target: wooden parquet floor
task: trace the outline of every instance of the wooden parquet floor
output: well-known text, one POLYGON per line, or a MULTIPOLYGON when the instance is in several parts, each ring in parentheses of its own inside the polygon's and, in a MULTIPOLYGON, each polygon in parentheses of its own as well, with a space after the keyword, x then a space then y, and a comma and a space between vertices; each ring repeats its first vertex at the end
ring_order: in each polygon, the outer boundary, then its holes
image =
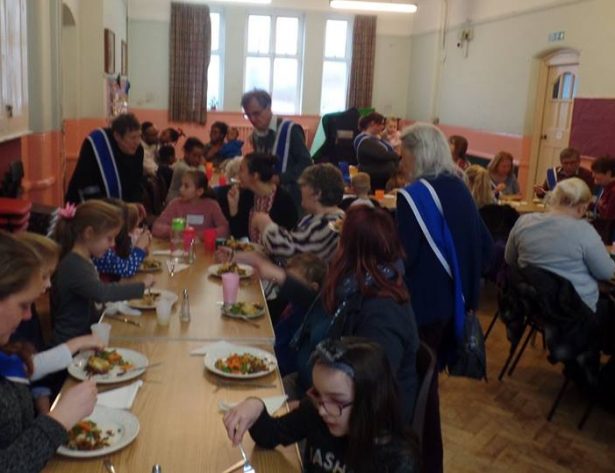
MULTIPOLYGON (((562 383, 561 365, 552 366, 547 360, 539 337, 535 347, 529 344, 512 377, 505 377, 501 383, 496 379, 508 353, 509 346, 503 325, 499 320, 487 341, 488 371, 488 383, 440 375, 440 391, 445 463, 445 473, 509 472, 590 473, 615 472, 615 415, 596 407, 581 432, 576 427, 587 404, 574 385, 569 387, 552 421, 547 423, 546 415, 562 383)), ((495 289, 487 285, 484 291, 480 314, 481 325, 486 329, 495 310, 495 289)))

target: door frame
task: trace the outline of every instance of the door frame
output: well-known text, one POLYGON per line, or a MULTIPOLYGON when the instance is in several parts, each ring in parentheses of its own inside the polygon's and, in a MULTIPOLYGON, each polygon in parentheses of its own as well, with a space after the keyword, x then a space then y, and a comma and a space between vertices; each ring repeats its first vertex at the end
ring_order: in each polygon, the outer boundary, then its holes
POLYGON ((547 85, 549 68, 553 66, 559 66, 575 64, 580 64, 580 51, 570 48, 560 48, 554 50, 552 49, 537 56, 538 62, 538 73, 535 105, 534 108, 530 157, 528 172, 528 179, 526 187, 526 198, 531 199, 533 196, 533 183, 536 181, 540 148, 546 96, 548 89, 547 85))

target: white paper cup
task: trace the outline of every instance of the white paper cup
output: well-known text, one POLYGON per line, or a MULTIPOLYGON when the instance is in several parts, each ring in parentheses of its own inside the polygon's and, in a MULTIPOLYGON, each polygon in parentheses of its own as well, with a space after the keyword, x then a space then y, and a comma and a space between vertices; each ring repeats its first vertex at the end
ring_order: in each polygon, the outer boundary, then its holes
POLYGON ((172 303, 167 299, 161 298, 156 306, 157 323, 162 326, 165 326, 169 324, 171 316, 172 303))
POLYGON ((91 325, 91 332, 99 338, 104 346, 108 346, 109 344, 111 328, 111 325, 107 323, 97 323, 91 325))

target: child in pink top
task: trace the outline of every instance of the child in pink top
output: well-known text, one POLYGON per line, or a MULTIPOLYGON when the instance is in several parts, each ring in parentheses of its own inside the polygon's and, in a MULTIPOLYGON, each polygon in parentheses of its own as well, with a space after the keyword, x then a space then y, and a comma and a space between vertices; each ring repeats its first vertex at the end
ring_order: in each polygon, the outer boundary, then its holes
POLYGON ((172 220, 179 217, 186 218, 187 224, 195 228, 198 234, 208 228, 215 228, 218 237, 227 237, 229 233, 229 224, 216 200, 213 191, 209 189, 207 179, 204 173, 198 170, 189 170, 184 173, 178 197, 169 202, 166 208, 154 224, 152 232, 156 238, 170 238, 172 220))

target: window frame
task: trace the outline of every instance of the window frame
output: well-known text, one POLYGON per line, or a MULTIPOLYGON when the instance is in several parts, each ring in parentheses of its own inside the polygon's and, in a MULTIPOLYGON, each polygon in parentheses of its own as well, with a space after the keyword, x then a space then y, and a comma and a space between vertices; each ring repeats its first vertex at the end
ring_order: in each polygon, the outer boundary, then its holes
MULTIPOLYGON (((297 79, 295 101, 295 112, 289 115, 300 115, 302 111, 304 63, 305 31, 305 16, 302 12, 286 10, 266 11, 255 10, 248 11, 245 20, 245 29, 243 64, 243 69, 242 92, 246 93, 247 68, 246 66, 248 57, 263 58, 267 58, 270 60, 269 71, 269 83, 266 89, 273 99, 273 91, 274 69, 275 59, 293 59, 297 60, 297 79), (283 54, 277 54, 275 50, 275 43, 277 31, 277 18, 295 18, 298 20, 297 43, 297 51, 296 55, 283 54), (266 16, 270 18, 271 22, 269 42, 269 53, 253 53, 249 52, 249 21, 251 16, 266 16)), ((272 108, 274 114, 278 112, 272 108)))
MULTIPOLYGON (((210 50, 210 58, 216 55, 219 57, 219 88, 217 100, 217 110, 221 110, 224 109, 224 81, 225 73, 224 75, 225 61, 225 10, 220 7, 210 7, 210 14, 218 14, 220 19, 219 24, 219 29, 218 48, 216 53, 210 50)), ((210 104, 208 99, 207 106, 207 111, 211 110, 210 104)), ((211 58, 210 63, 211 65, 211 58)))
POLYGON ((337 62, 346 64, 346 88, 345 107, 348 107, 348 91, 352 62, 352 45, 354 22, 354 16, 350 15, 327 15, 325 19, 325 36, 323 44, 322 57, 322 69, 320 85, 320 95, 319 112, 321 116, 327 113, 337 113, 335 112, 323 112, 323 92, 324 66, 325 62, 337 62), (326 43, 327 41, 326 34, 327 21, 346 21, 347 25, 346 38, 346 49, 344 59, 326 56, 326 43))

